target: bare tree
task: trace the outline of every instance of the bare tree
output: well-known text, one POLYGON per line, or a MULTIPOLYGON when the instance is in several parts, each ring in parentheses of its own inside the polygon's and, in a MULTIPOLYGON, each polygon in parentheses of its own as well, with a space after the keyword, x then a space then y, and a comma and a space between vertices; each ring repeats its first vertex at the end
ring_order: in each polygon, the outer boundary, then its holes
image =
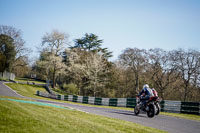
POLYGON ((145 69, 146 63, 147 61, 145 57, 146 57, 146 51, 143 49, 133 48, 135 49, 129 48, 127 48, 119 57, 119 59, 123 65, 124 65, 128 68, 130 68, 133 72, 135 79, 135 94, 140 92, 139 91, 140 77, 141 72, 145 70, 144 67, 145 69))
POLYGON ((195 50, 191 50, 185 51, 181 49, 180 49, 175 51, 174 50, 177 61, 177 65, 176 63, 179 72, 180 72, 181 77, 183 84, 184 92, 184 96, 183 100, 186 101, 188 100, 188 97, 192 90, 194 86, 192 86, 192 83, 197 83, 197 81, 194 82, 194 79, 197 80, 199 76, 198 73, 199 73, 200 65, 200 61, 199 56, 200 58, 200 54, 199 52, 195 50))
POLYGON ((70 43, 68 41, 69 36, 65 33, 61 32, 57 30, 53 30, 51 33, 47 33, 43 36, 42 40, 42 44, 43 46, 46 45, 48 46, 45 48, 48 48, 50 52, 54 53, 56 56, 61 55, 61 53, 65 50, 65 46, 70 43))
MULTIPOLYGON (((112 71, 114 71, 115 77, 114 77, 116 81, 116 87, 113 89, 116 89, 116 96, 118 97, 122 97, 124 98, 129 97, 133 97, 133 88, 132 90, 133 86, 134 77, 129 67, 129 69, 122 64, 118 61, 116 63, 115 61, 115 66, 112 71)), ((113 78, 112 76, 111 78, 113 78)))
MULTIPOLYGON (((43 36, 42 41, 42 45, 46 45, 47 43, 47 47, 45 48, 49 49, 50 52, 56 56, 60 56, 64 50, 65 48, 64 49, 65 45, 69 44, 68 43, 68 35, 64 33, 60 32, 56 30, 54 30, 50 33, 45 33, 47 34, 43 36)), ((55 62, 53 66, 53 72, 52 70, 53 80, 53 88, 55 87, 56 75, 57 70, 56 65, 57 63, 55 62)))
POLYGON ((165 51, 161 49, 150 49, 148 52, 150 68, 149 66, 150 77, 150 81, 151 79, 153 82, 158 88, 160 90, 161 98, 164 99, 164 92, 171 84, 175 82, 178 76, 177 72, 176 71, 176 66, 175 68, 173 57, 174 55, 169 52, 165 51))

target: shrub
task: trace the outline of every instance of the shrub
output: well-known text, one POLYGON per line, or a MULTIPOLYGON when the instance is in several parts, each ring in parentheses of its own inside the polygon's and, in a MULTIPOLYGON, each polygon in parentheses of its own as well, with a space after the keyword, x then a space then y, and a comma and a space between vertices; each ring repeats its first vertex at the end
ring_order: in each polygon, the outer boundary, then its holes
POLYGON ((68 93, 69 94, 77 95, 79 91, 79 90, 76 85, 71 83, 72 84, 63 84, 63 87, 62 87, 64 91, 68 93))

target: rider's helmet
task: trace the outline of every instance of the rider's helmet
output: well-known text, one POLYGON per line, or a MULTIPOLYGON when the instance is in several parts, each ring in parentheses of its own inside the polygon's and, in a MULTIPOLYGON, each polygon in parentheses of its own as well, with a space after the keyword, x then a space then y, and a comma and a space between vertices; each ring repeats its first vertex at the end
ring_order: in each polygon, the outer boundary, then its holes
POLYGON ((149 88, 149 86, 150 85, 146 84, 143 86, 143 90, 145 88, 149 88))

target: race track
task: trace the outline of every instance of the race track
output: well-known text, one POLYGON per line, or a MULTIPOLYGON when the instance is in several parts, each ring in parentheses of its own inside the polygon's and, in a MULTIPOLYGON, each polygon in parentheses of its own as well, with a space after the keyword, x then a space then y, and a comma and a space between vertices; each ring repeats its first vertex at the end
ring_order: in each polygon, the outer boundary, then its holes
MULTIPOLYGON (((96 107, 92 107, 81 105, 65 103, 56 102, 48 100, 33 99, 39 102, 50 103, 56 104, 72 108, 89 113, 105 116, 119 119, 136 123, 146 126, 147 126, 163 130, 173 133, 200 133, 200 122, 192 120, 183 119, 179 118, 166 116, 162 115, 157 116, 153 118, 148 118, 146 114, 142 114, 138 116, 135 116, 133 111, 128 111, 116 109, 112 109, 96 107)), ((3 82, 0 81, 0 95, 16 97, 23 97, 4 85, 3 82)))

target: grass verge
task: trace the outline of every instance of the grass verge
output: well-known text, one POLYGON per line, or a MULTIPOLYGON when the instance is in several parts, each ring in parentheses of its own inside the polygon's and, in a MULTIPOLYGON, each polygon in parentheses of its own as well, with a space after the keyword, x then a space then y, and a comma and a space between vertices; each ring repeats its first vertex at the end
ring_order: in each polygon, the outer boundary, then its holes
POLYGON ((19 84, 15 83, 8 83, 4 84, 6 85, 14 90, 19 94, 23 96, 25 96, 35 98, 39 98, 36 94, 37 89, 38 90, 41 91, 45 91, 45 88, 40 86, 34 85, 19 84))
POLYGON ((21 78, 17 77, 16 76, 15 81, 23 82, 27 82, 27 81, 36 83, 37 84, 46 84, 46 82, 39 81, 34 79, 25 78, 21 78))
POLYGON ((125 132, 146 133, 156 132, 158 133, 165 132, 160 130, 148 127, 142 126, 141 125, 125 121, 94 115, 81 112, 73 110, 58 109, 58 108, 43 106, 36 105, 25 103, 21 103, 10 101, 0 101, 0 132, 16 132, 25 133, 30 132, 28 133, 35 132, 33 133, 50 132, 62 133, 64 132, 69 133, 73 132, 82 133, 94 132, 95 133, 121 133, 125 132))
MULTIPOLYGON (((47 100, 56 101, 58 102, 58 100, 51 99, 37 96, 35 94, 37 90, 41 91, 45 91, 46 90, 42 87, 40 87, 33 85, 28 85, 12 83, 7 83, 9 84, 5 84, 14 90, 18 93, 24 96, 36 98, 41 99, 47 100)), ((161 112, 162 115, 165 115, 175 117, 187 119, 192 120, 200 121, 200 116, 198 115, 185 114, 169 113, 165 112, 161 112)), ((106 106, 93 105, 87 104, 78 103, 67 101, 63 101, 59 100, 59 102, 64 102, 66 103, 77 104, 85 106, 97 107, 104 108, 108 108, 119 109, 124 110, 133 111, 133 108, 116 107, 106 106)))
POLYGON ((186 119, 193 120, 200 121, 200 115, 186 114, 170 113, 166 112, 161 112, 162 115, 164 115, 176 117, 186 119))

